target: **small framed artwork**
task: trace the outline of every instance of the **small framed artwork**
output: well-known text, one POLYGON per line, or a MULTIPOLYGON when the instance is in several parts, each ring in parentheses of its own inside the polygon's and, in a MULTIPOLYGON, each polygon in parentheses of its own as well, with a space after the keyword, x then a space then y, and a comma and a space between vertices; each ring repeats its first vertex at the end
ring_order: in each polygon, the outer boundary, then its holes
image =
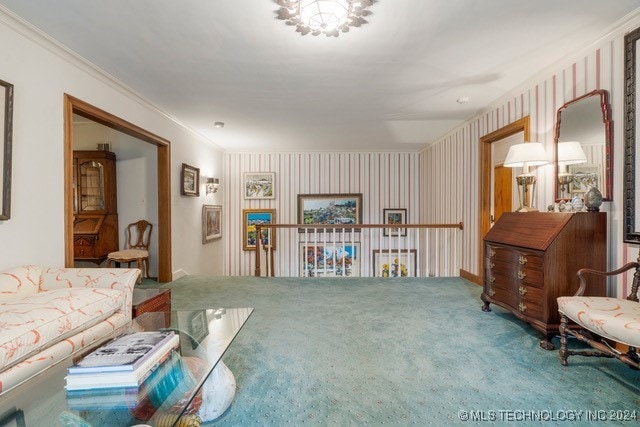
POLYGON ((359 243, 329 243, 321 244, 302 242, 300 244, 300 275, 304 277, 330 277, 334 276, 343 277, 350 276, 355 277, 360 275, 359 260, 359 243))
MULTIPOLYGON (((392 225, 395 224, 407 224, 407 209, 383 209, 383 223, 392 225)), ((393 227, 388 228, 383 228, 383 236, 407 236, 407 228, 393 227)))
MULTIPOLYGON (((261 224, 271 224, 275 223, 275 217, 276 213, 275 209, 243 209, 243 250, 248 251, 255 251, 257 239, 256 225, 261 224)), ((270 245, 274 251, 276 247, 275 230, 270 228, 261 229, 260 241, 262 246, 270 245)))
POLYGON ((203 205, 202 210, 202 243, 205 244, 222 237, 221 224, 222 206, 218 205, 203 205))
POLYGON ((199 169, 184 163, 182 164, 181 183, 181 194, 185 196, 199 196, 199 169))
POLYGON ((244 199, 275 199, 275 194, 274 186, 275 178, 275 172, 244 172, 244 199))
POLYGON ((588 165, 583 164, 579 165, 568 165, 568 171, 574 176, 570 184, 570 191, 572 195, 585 193, 593 187, 600 189, 601 175, 600 169, 598 165, 588 165))
POLYGON ((373 257, 373 277, 416 277, 417 267, 417 249, 409 249, 397 250, 399 249, 383 250, 376 249, 372 251, 373 257))
MULTIPOLYGON (((340 225, 357 224, 362 224, 362 193, 355 194, 298 194, 298 224, 340 225)), ((299 229, 301 233, 305 229, 299 229)), ((344 229, 348 232, 352 229, 344 229)))

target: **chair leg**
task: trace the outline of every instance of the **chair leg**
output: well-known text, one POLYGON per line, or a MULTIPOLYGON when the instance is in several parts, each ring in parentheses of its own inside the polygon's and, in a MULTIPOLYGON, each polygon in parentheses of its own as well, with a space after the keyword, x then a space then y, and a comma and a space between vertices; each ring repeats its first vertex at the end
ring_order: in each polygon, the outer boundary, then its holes
POLYGON ((143 274, 142 263, 142 259, 139 258, 136 260, 137 268, 140 269, 139 284, 142 284, 143 274))
POLYGON ((567 337, 568 321, 567 317, 561 313, 561 319, 559 327, 560 337, 560 348, 559 353, 560 361, 561 365, 566 366, 568 365, 567 337))
POLYGON ((148 259, 144 259, 143 262, 145 266, 146 277, 148 278, 150 277, 149 268, 149 261, 148 259))

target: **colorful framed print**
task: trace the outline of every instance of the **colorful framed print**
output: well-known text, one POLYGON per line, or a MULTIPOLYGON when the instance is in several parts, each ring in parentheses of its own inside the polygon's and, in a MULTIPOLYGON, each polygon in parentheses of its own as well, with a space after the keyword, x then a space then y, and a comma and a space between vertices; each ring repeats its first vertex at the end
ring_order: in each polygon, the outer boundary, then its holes
POLYGON ((359 259, 360 250, 359 243, 327 243, 321 244, 305 242, 299 243, 300 263, 300 276, 307 277, 344 277, 349 276, 353 277, 360 276, 359 259))
MULTIPOLYGON (((248 251, 255 251, 257 238, 256 233, 256 224, 271 224, 275 223, 275 219, 276 213, 275 209, 243 209, 243 250, 248 251)), ((270 245, 274 251, 276 247, 275 230, 270 228, 261 229, 261 245, 263 246, 270 245)))
POLYGON ((399 249, 383 250, 376 249, 372 251, 373 259, 373 277, 416 277, 417 267, 417 249, 409 249, 397 250, 399 249))
MULTIPOLYGON (((407 224, 407 209, 383 209, 383 224, 407 224)), ((393 227, 389 228, 383 228, 383 236, 407 236, 407 228, 393 227)))
POLYGON ((181 183, 181 194, 185 196, 199 196, 199 169, 184 163, 182 164, 181 183))
POLYGON ((222 211, 222 206, 218 205, 203 205, 202 210, 202 243, 205 244, 222 237, 221 223, 222 211))
POLYGON ((275 194, 274 186, 275 182, 275 172, 244 172, 244 199, 275 199, 275 194))
MULTIPOLYGON (((357 224, 362 224, 362 193, 355 194, 298 194, 298 224, 340 225, 357 224)), ((299 229, 301 233, 305 229, 299 229)), ((345 229, 346 232, 352 229, 345 229)))

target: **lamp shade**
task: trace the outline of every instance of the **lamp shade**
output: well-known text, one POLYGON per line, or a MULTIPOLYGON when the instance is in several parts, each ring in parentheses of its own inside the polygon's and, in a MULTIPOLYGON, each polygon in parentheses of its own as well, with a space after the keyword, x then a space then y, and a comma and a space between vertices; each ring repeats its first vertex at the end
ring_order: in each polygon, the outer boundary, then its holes
POLYGON ((577 141, 569 141, 565 142, 559 142, 557 147, 558 151, 558 162, 567 165, 585 163, 587 162, 586 154, 582 148, 581 144, 577 141))
POLYGON ((510 147, 504 162, 504 167, 514 167, 537 166, 549 163, 542 143, 536 142, 530 142, 526 143, 516 144, 510 147))

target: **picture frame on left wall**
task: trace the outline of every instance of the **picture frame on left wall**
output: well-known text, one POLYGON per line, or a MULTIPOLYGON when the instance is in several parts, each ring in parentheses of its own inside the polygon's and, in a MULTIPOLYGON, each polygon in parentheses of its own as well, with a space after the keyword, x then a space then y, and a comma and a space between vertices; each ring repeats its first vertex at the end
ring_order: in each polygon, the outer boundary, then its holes
POLYGON ((7 82, 0 80, 0 130, 2 134, 3 141, 0 147, 0 180, 2 180, 2 193, 0 196, 0 221, 10 219, 11 189, 12 144, 13 98, 13 92, 14 86, 7 82))
POLYGON ((222 205, 203 205, 202 210, 202 243, 205 244, 222 237, 221 223, 222 211, 222 205))
POLYGON ((199 196, 200 169, 189 165, 185 163, 182 163, 181 184, 181 194, 185 196, 192 196, 196 197, 199 196))

